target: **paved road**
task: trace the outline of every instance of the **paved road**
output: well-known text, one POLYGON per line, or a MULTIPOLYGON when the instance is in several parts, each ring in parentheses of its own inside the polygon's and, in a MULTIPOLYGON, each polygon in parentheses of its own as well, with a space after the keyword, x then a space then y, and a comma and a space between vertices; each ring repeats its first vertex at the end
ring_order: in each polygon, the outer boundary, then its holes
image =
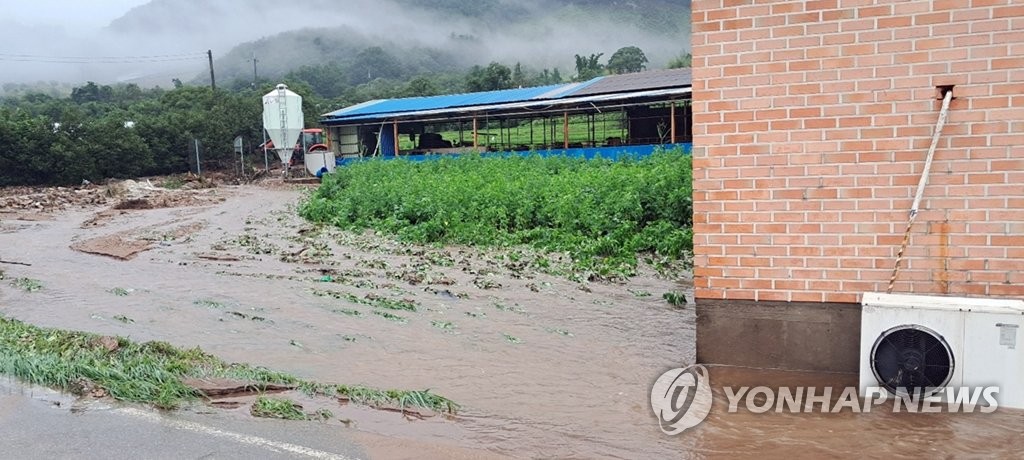
POLYGON ((0 458, 51 459, 63 458, 86 459, 116 459, 120 458, 173 459, 189 458, 202 459, 348 459, 367 458, 368 454, 336 426, 313 423, 299 423, 271 420, 243 419, 224 413, 201 414, 184 412, 163 413, 150 409, 91 402, 83 406, 72 398, 44 389, 24 387, 3 377, 0 385, 0 458))

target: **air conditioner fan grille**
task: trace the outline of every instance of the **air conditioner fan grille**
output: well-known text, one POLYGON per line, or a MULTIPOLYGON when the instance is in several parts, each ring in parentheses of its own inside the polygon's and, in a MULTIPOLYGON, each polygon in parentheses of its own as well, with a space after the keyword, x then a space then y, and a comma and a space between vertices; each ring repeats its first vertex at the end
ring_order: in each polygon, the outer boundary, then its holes
POLYGON ((954 366, 954 359, 951 349, 941 335, 927 328, 917 325, 903 325, 887 330, 879 336, 874 345, 870 356, 872 370, 880 385, 892 392, 900 394, 914 394, 919 391, 926 396, 944 387, 952 377, 954 366))

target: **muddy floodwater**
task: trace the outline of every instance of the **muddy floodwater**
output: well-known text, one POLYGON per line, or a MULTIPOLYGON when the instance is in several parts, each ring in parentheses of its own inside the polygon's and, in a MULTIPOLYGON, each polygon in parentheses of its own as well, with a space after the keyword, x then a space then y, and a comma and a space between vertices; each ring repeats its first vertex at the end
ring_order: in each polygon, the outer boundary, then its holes
MULTIPOLYGON (((726 414, 719 394, 708 422, 675 438, 663 435, 650 408, 650 386, 662 372, 694 362, 694 318, 692 306, 676 309, 661 298, 666 292, 692 293, 688 279, 664 279, 648 268, 626 283, 579 282, 538 267, 516 252, 402 245, 379 236, 313 228, 294 213, 302 191, 248 186, 203 191, 218 198, 172 208, 115 210, 104 206, 82 206, 41 215, 22 211, 0 214, 0 258, 32 264, 2 266, 8 279, 0 283, 0 313, 38 325, 125 336, 137 341, 164 340, 183 347, 198 346, 228 361, 260 365, 318 381, 403 389, 430 389, 463 405, 456 418, 409 419, 398 414, 356 407, 333 411, 352 422, 338 428, 367 443, 369 451, 382 457, 415 456, 401 447, 430 445, 472 456, 547 458, 616 458, 759 457, 769 453, 799 457, 850 456, 889 457, 975 456, 985 454, 1012 457, 1024 451, 1024 412, 1014 411, 969 415, 874 414, 726 414), (44 287, 35 293, 19 290, 8 281, 19 276, 39 280, 44 287), (414 307, 415 311, 379 307, 398 304, 414 307)), ((850 376, 824 376, 718 368, 712 370, 715 387, 725 381, 775 386, 795 382, 843 385, 850 376)))

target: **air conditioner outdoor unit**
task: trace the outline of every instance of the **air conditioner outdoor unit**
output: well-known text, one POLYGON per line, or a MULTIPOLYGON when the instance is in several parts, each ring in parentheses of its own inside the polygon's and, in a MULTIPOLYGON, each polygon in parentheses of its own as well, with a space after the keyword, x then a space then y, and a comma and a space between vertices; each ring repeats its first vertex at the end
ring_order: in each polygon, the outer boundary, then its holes
POLYGON ((997 386, 999 391, 995 398, 1001 407, 1024 408, 1024 330, 1024 301, 1008 299, 983 299, 866 293, 863 297, 860 366, 860 393, 865 396, 869 387, 884 387, 892 395, 902 388, 910 392, 920 390, 926 395, 937 389, 966 387, 974 388, 997 386))

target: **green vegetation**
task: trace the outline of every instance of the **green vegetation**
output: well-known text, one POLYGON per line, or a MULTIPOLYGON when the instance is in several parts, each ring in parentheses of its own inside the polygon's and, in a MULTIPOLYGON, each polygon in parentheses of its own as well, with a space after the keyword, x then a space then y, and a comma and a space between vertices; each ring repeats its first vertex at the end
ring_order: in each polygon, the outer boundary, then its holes
POLYGON ((450 321, 446 321, 432 320, 431 325, 436 328, 444 330, 451 330, 455 329, 454 323, 450 321))
POLYGON ((43 285, 41 281, 29 278, 22 277, 16 279, 11 283, 15 287, 21 289, 27 292, 35 292, 39 291, 43 289, 43 285))
POLYGON ((494 305, 498 310, 507 312, 511 312, 521 314, 527 314, 526 310, 523 309, 517 304, 513 306, 509 306, 499 303, 495 303, 494 305))
POLYGON ((616 74, 631 73, 639 72, 645 70, 649 61, 644 52, 639 48, 635 46, 629 46, 617 50, 610 58, 606 67, 611 72, 616 74))
POLYGON ((638 253, 652 253, 671 260, 684 259, 692 248, 692 182, 690 157, 681 151, 668 151, 640 160, 617 161, 533 156, 529 157, 483 158, 471 156, 419 163, 403 161, 368 161, 337 170, 299 210, 309 220, 353 230, 373 228, 412 242, 493 246, 529 245, 544 251, 569 253, 577 269, 589 273, 591 278, 613 278, 634 275, 638 253))
MULTIPOLYGON (((219 166, 229 168, 237 164, 237 156, 233 154, 232 141, 237 134, 251 141, 261 138, 261 90, 270 90, 270 86, 233 92, 200 87, 184 87, 173 89, 143 89, 135 84, 108 86, 90 82, 73 90, 71 97, 62 98, 39 94, 0 98, 0 145, 4 145, 4 154, 0 156, 0 185, 76 185, 86 179, 96 183, 107 178, 123 178, 185 172, 195 157, 194 141, 199 139, 204 170, 219 166)), ((311 92, 308 88, 298 85, 295 90, 311 92)))
POLYGON ((596 77, 604 75, 606 69, 605 65, 600 63, 600 59, 604 53, 598 53, 587 56, 575 55, 576 75, 573 81, 581 82, 590 80, 596 77))
POLYGON ((251 407, 250 412, 253 416, 268 418, 273 418, 289 420, 308 420, 309 416, 302 411, 302 406, 289 399, 283 398, 274 398, 259 396, 251 407))
POLYGON ((226 305, 218 301, 207 299, 199 299, 201 300, 196 300, 192 303, 195 305, 209 308, 220 309, 226 308, 226 305))
POLYGON ((130 293, 130 291, 126 289, 118 287, 115 287, 109 291, 110 293, 120 297, 128 296, 130 293))
MULTIPOLYGON (((418 308, 418 304, 415 300, 409 299, 392 299, 371 293, 361 298, 354 294, 328 290, 321 290, 315 289, 311 292, 318 297, 328 297, 357 304, 365 305, 388 310, 398 310, 415 312, 418 308)), ((353 314, 345 311, 344 309, 333 310, 340 313, 349 314, 353 316, 358 316, 358 312, 353 314)))
POLYGON ((164 342, 136 343, 124 338, 104 337, 88 333, 40 328, 0 316, 0 373, 10 375, 29 383, 47 386, 79 394, 100 390, 119 400, 154 404, 158 408, 170 409, 200 398, 199 392, 182 383, 183 378, 224 378, 250 382, 255 386, 275 384, 310 389, 317 395, 330 397, 343 396, 358 404, 424 408, 444 413, 454 413, 459 407, 454 402, 426 391, 379 390, 341 385, 328 385, 301 380, 290 375, 244 364, 228 364, 197 348, 181 349, 164 342))
POLYGON ((433 393, 429 390, 411 391, 405 391, 391 390, 385 391, 359 386, 352 386, 338 385, 319 391, 320 394, 335 395, 349 400, 354 403, 377 407, 394 406, 403 410, 410 408, 425 408, 443 414, 454 414, 459 410, 459 405, 448 399, 433 393))
POLYGON ((181 189, 185 184, 184 180, 179 177, 173 177, 165 180, 161 183, 161 187, 166 189, 173 190, 181 189))
POLYGON ((408 322, 408 319, 404 317, 390 313, 386 311, 378 310, 374 310, 373 314, 377 315, 389 320, 399 323, 404 324, 408 322))
POLYGON ((671 305, 677 307, 682 307, 687 304, 687 300, 685 295, 681 293, 675 292, 668 292, 663 295, 664 300, 665 300, 671 305))
POLYGON ((678 56, 670 61, 668 65, 668 69, 688 68, 692 67, 692 53, 686 53, 678 56))
POLYGON ((359 310, 342 308, 331 309, 332 312, 349 316, 358 317, 363 315, 359 310))

